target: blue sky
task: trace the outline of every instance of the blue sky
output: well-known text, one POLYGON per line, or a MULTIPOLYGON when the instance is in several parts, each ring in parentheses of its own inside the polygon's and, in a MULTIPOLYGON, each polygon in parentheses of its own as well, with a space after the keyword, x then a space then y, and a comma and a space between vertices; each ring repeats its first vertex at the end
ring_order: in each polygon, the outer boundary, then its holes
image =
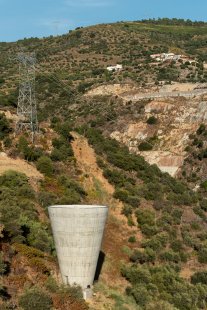
POLYGON ((173 17, 197 20, 207 20, 207 0, 119 0, 0 0, 0 41, 13 41, 27 37, 40 37, 65 33, 79 26, 85 26, 102 23, 114 22, 124 20, 136 20, 146 18, 169 17, 173 17))

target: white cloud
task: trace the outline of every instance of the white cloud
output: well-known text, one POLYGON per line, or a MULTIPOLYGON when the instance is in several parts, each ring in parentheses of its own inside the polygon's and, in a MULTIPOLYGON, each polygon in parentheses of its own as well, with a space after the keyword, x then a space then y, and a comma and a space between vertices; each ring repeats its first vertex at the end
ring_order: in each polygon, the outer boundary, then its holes
POLYGON ((70 7, 79 7, 77 8, 86 7, 92 7, 90 8, 97 7, 104 7, 111 6, 113 4, 112 1, 106 0, 65 0, 65 4, 70 7))

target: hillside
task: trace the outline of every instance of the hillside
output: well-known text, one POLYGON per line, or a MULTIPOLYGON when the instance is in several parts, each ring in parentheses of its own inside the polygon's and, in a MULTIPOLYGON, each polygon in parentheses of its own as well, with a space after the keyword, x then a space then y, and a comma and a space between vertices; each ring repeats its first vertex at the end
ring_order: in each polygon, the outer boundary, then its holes
POLYGON ((142 310, 188 310, 207 309, 207 186, 206 182, 207 160, 207 116, 207 69, 206 65, 207 23, 164 19, 100 25, 77 29, 65 35, 40 39, 33 38, 11 43, 0 43, 0 186, 0 232, 0 309, 36 309, 142 310), (110 208, 102 249, 105 258, 99 278, 95 284, 93 300, 88 303, 83 301, 79 288, 62 287, 46 206, 53 204, 70 204, 74 203, 107 204, 110 208), (40 132, 32 146, 28 133, 15 134, 16 109, 18 94, 18 64, 14 57, 20 51, 35 51, 37 56, 36 87, 40 132), (106 66, 122 64, 123 70, 109 72, 106 66), (171 58, 180 55, 179 59, 155 60, 152 55, 163 55, 171 58))
POLYGON ((70 101, 74 102, 74 96, 95 84, 101 84, 105 82, 118 83, 132 82, 136 85, 143 86, 160 81, 201 82, 206 81, 206 73, 202 61, 206 61, 206 36, 207 28, 206 24, 189 26, 185 24, 180 26, 174 25, 159 25, 147 23, 134 22, 128 23, 120 22, 122 23, 93 26, 82 29, 82 28, 72 31, 63 36, 40 39, 35 38, 27 39, 13 43, 0 43, 1 94, 10 95, 3 98, 3 103, 14 104, 13 100, 18 82, 18 75, 17 64, 15 60, 16 55, 20 50, 36 52, 38 61, 37 80, 37 93, 39 93, 39 102, 42 108, 44 101, 45 105, 44 113, 49 114, 47 103, 50 101, 50 113, 53 113, 53 109, 63 109, 63 105, 67 105, 70 101), (150 54, 161 53, 173 52, 185 55, 198 61, 191 64, 186 61, 168 63, 159 64, 150 58, 150 54), (105 70, 108 65, 114 65, 117 63, 123 64, 124 70, 117 74, 110 74, 105 70), (61 107, 56 107, 60 96, 61 100, 61 107))

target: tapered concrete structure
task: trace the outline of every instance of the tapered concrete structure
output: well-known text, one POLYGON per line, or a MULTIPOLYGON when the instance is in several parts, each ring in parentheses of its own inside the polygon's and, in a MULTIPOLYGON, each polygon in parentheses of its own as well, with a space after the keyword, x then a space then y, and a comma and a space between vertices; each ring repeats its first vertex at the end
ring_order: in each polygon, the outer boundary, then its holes
POLYGON ((63 282, 71 285, 76 284, 82 287, 83 291, 89 288, 93 285, 94 278, 101 246, 103 234, 108 212, 108 207, 104 206, 90 205, 60 205, 58 206, 52 206, 48 208, 55 242, 58 259, 63 282))

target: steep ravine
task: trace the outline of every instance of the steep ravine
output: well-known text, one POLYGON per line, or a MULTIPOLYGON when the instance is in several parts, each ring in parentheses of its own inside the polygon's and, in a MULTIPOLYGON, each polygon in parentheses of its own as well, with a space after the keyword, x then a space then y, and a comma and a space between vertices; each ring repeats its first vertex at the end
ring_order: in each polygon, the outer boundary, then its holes
MULTIPOLYGON (((128 282, 121 276, 120 271, 121 264, 128 261, 128 257, 124 251, 128 239, 131 235, 135 235, 137 240, 133 247, 139 244, 142 238, 141 233, 132 227, 128 226, 127 221, 125 216, 121 214, 123 203, 113 197, 114 188, 103 175, 102 171, 97 165, 95 152, 92 147, 88 144, 87 139, 77 133, 73 132, 74 141, 72 143, 73 152, 80 170, 80 181, 88 194, 88 200, 96 204, 106 204, 109 208, 109 214, 103 240, 102 249, 105 257, 98 283, 94 286, 98 287, 97 292, 90 303, 91 309, 101 310, 104 309, 113 309, 113 300, 109 298, 110 290, 114 290, 121 294, 123 294, 128 284, 128 282)), ((134 310, 133 305, 130 305, 130 310, 134 310)))

